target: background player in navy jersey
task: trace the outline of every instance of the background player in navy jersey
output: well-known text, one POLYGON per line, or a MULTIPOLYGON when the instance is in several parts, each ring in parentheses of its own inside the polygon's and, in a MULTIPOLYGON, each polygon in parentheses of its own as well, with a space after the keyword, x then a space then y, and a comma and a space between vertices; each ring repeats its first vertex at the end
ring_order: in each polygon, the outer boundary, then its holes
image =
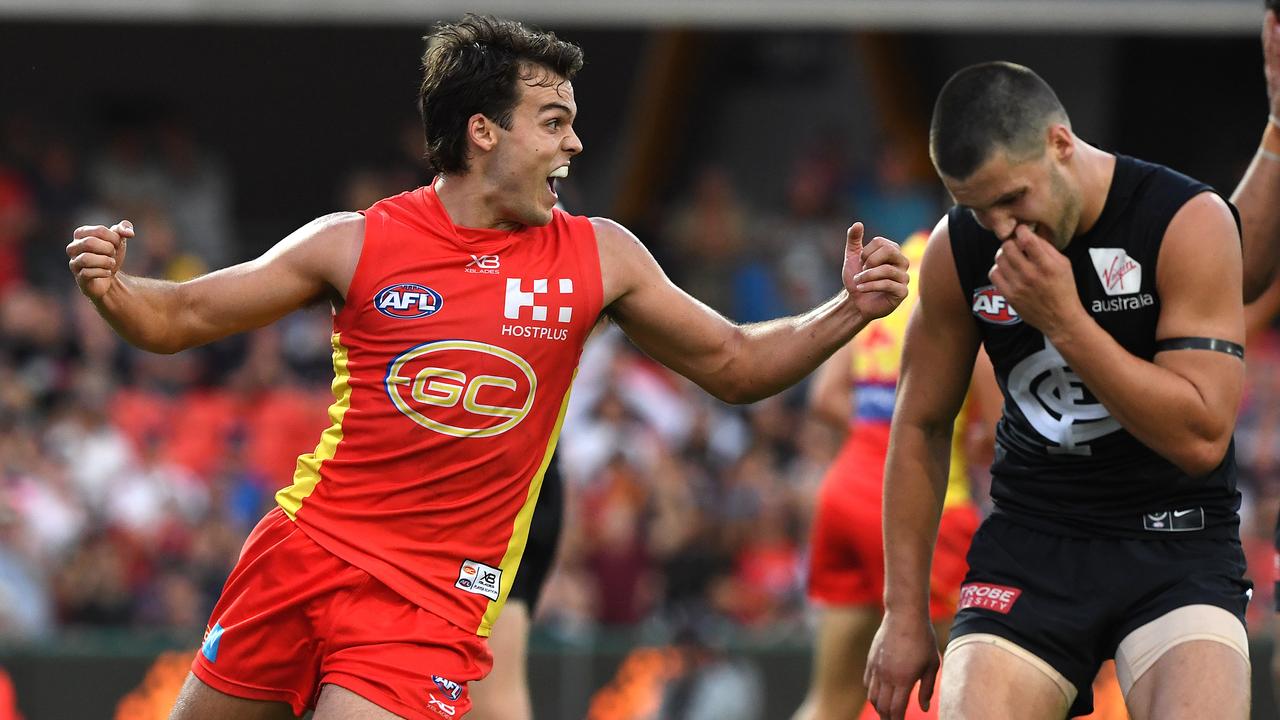
POLYGON ((882 717, 901 718, 917 680, 921 704, 930 702, 939 661, 927 615, 929 557, 945 483, 951 428, 980 342, 989 353, 1006 400, 992 472, 993 512, 974 538, 940 694, 942 718, 1059 718, 1091 709, 1090 684, 1101 663, 1112 656, 1133 718, 1246 718, 1249 711, 1249 659, 1243 617, 1249 591, 1239 539, 1232 433, 1243 381, 1242 255, 1238 227, 1230 205, 1204 185, 1160 166, 1098 150, 1077 138, 1053 90, 1026 67, 991 62, 960 71, 943 88, 934 107, 929 144, 936 169, 958 205, 935 227, 922 265, 918 305, 908 329, 885 486, 886 614, 868 659, 868 694, 882 717), (1017 315, 991 312, 1007 303, 1017 315))

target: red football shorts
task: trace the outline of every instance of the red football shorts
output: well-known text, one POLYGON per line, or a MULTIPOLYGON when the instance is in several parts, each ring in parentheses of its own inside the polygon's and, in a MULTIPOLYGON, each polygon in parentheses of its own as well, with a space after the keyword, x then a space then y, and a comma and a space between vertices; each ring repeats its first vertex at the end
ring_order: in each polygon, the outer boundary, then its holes
POLYGON ((251 534, 214 610, 205 640, 191 667, 196 677, 217 690, 240 698, 285 702, 299 715, 315 706, 322 684, 331 683, 349 690, 391 712, 415 720, 462 717, 471 707, 466 683, 483 678, 491 668, 492 657, 484 639, 459 628, 402 598, 373 577, 320 548, 277 508, 268 513, 251 534))
MULTIPOLYGON (((812 531, 808 579, 808 596, 817 604, 836 606, 882 606, 884 591, 884 555, 882 528, 882 487, 883 457, 868 459, 866 453, 854 452, 850 442, 835 461, 820 490, 812 531)), ((979 514, 971 502, 947 507, 942 514, 931 569, 930 616, 934 619, 951 618, 957 609, 959 590, 968 568, 966 558, 970 542, 980 522, 979 514)))

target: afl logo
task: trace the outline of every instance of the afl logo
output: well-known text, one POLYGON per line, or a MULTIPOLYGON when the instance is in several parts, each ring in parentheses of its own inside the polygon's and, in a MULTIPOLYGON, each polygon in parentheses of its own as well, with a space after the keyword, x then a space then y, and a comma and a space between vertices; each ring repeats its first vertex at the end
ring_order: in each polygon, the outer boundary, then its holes
POLYGON ((450 436, 462 438, 492 437, 504 433, 519 424, 531 411, 537 388, 537 378, 532 367, 520 356, 502 347, 466 340, 447 340, 422 344, 403 352, 389 364, 384 385, 390 400, 401 413, 423 427, 450 436))
POLYGON ((398 283, 384 288, 377 293, 374 300, 375 308, 381 313, 389 317, 401 319, 410 319, 430 316, 439 311, 443 303, 442 295, 430 288, 419 284, 409 283, 398 283))
POLYGON ((993 284, 975 289, 973 295, 972 312, 986 322, 1002 325, 1012 325, 1021 322, 1020 318, 1017 313, 997 290, 993 284))

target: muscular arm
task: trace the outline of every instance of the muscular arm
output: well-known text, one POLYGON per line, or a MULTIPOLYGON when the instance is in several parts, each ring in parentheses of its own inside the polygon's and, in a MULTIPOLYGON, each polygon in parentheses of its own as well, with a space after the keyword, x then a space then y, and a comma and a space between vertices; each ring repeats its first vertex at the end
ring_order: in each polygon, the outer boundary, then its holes
MULTIPOLYGON (((1220 352, 1193 350, 1159 352, 1151 363, 1130 354, 1079 306, 1062 325, 1042 330, 1092 392, 1122 426, 1149 447, 1192 476, 1200 476, 1212 470, 1222 460, 1231 437, 1242 390, 1244 367, 1240 359, 1220 352)), ((1241 296, 1241 251, 1233 219, 1220 197, 1204 192, 1185 204, 1168 226, 1160 251, 1156 280, 1162 305, 1156 332, 1157 339, 1198 336, 1243 343, 1245 335, 1241 296)))
POLYGON ((1277 278, 1261 295, 1247 304, 1244 308, 1244 312, 1247 342, 1247 347, 1253 345, 1256 339, 1268 329, 1274 319, 1280 312, 1280 278, 1277 278))
POLYGON ((927 623, 929 580, 931 557, 947 484, 954 421, 968 389, 979 344, 978 334, 964 299, 951 252, 949 233, 945 217, 932 233, 920 270, 919 299, 907 327, 884 482, 885 605, 888 610, 907 616, 917 616, 927 623))
POLYGON ((846 343, 821 365, 816 372, 809 388, 807 402, 809 411, 812 416, 842 433, 848 431, 852 408, 852 399, 853 389, 851 364, 853 357, 852 343, 846 343))
POLYGON ((133 233, 130 225, 84 227, 77 229, 67 251, 71 267, 83 292, 118 334, 132 344, 152 352, 171 353, 207 343, 234 333, 264 326, 288 313, 331 294, 337 300, 346 294, 363 242, 364 217, 354 213, 341 213, 320 218, 295 231, 259 258, 180 283, 130 276, 115 270, 123 263, 125 242, 133 233))
POLYGON ((850 275, 850 258, 846 258, 846 286, 857 285, 804 315, 747 325, 734 324, 673 285, 640 242, 622 226, 604 219, 592 219, 600 251, 606 310, 637 346, 663 364, 684 375, 721 400, 734 403, 750 403, 776 393, 802 379, 873 318, 886 314, 900 303, 906 292, 906 261, 894 243, 878 239, 857 251, 854 270, 865 265, 866 269, 850 275))
POLYGON ((1240 211, 1243 230, 1244 256, 1244 297, 1246 302, 1251 302, 1264 292, 1276 275, 1280 262, 1280 31, 1275 14, 1266 12, 1262 37, 1265 76, 1267 83, 1270 116, 1258 151, 1231 198, 1240 211))
POLYGON ((947 484, 953 424, 970 382, 979 337, 962 292, 952 256, 947 221, 944 217, 932 233, 921 265, 918 301, 907 326, 884 480, 885 616, 870 649, 866 674, 868 697, 882 718, 903 719, 912 689, 919 680, 918 702, 927 710, 933 693, 938 663, 937 641, 929 621, 928 601, 931 558, 947 484))

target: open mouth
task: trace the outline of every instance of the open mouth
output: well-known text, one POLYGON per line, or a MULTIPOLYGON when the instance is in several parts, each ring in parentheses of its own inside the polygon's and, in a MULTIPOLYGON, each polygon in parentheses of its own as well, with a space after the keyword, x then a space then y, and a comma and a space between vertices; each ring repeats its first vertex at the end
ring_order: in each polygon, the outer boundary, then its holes
POLYGON ((556 180, 566 178, 569 173, 569 166, 565 165, 555 169, 549 174, 546 180, 548 188, 552 195, 558 197, 556 190, 556 180))

